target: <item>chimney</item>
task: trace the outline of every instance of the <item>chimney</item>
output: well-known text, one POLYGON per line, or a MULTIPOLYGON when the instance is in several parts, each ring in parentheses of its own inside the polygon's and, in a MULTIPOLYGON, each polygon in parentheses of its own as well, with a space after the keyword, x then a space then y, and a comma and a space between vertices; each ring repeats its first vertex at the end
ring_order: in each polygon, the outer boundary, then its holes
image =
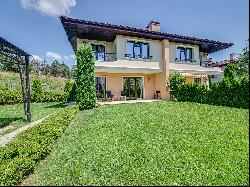
POLYGON ((236 60, 236 56, 235 53, 231 53, 230 55, 230 59, 231 61, 236 60))
POLYGON ((150 21, 147 27, 145 28, 150 31, 160 32, 160 22, 156 21, 150 21))

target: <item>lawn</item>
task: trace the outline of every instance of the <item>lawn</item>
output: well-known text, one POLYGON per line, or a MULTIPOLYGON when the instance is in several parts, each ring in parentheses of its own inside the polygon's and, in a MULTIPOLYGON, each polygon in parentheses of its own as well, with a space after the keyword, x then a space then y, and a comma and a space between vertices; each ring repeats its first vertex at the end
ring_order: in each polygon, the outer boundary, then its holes
POLYGON ((249 128, 249 110, 199 104, 171 102, 161 101, 163 102, 128 104, 105 106, 91 110, 79 112, 73 124, 66 130, 64 135, 57 141, 51 154, 37 166, 33 175, 22 183, 26 185, 248 185, 249 169, 249 138, 248 134, 249 128))
MULTIPOLYGON (((14 105, 10 105, 0 106, 0 136, 13 131, 23 126, 28 123, 24 114, 23 109, 23 104, 18 104, 14 105), (2 129, 7 129, 5 130, 2 129)), ((57 110, 66 106, 61 102, 53 102, 51 103, 31 103, 32 121, 35 121, 50 114, 56 110, 57 110)))

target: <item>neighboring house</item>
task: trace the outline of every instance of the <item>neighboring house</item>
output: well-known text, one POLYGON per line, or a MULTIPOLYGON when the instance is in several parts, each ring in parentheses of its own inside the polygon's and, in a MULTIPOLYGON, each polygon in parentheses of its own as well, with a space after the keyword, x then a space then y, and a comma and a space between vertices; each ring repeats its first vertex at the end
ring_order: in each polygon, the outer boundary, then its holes
POLYGON ((140 29, 118 25, 82 20, 61 16, 60 18, 69 40, 75 52, 80 45, 86 42, 92 45, 96 61, 95 65, 97 96, 104 97, 112 95, 115 98, 119 98, 125 94, 128 99, 154 99, 156 94, 163 99, 170 99, 169 88, 167 85, 167 79, 170 74, 174 72, 180 72, 185 76, 187 82, 198 82, 201 84, 208 84, 208 75, 213 75, 221 73, 220 68, 215 67, 209 68, 204 65, 207 60, 207 55, 229 47, 233 45, 232 43, 227 43, 211 40, 166 33, 160 31, 160 23, 152 20, 148 25, 146 29, 140 29))
POLYGON ((221 69, 221 73, 219 74, 211 75, 211 82, 218 82, 222 80, 224 76, 224 71, 228 64, 233 63, 237 63, 236 57, 235 53, 231 53, 233 54, 230 54, 230 58, 229 60, 225 60, 217 62, 210 62, 212 63, 208 64, 208 67, 217 67, 221 69))

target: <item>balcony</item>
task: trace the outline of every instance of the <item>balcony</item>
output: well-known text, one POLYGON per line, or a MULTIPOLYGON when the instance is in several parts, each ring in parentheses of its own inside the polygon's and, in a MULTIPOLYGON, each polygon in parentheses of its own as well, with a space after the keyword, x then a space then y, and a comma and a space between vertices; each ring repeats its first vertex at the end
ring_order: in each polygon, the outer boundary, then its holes
POLYGON ((100 61, 98 62, 104 61, 102 62, 107 61, 113 61, 117 60, 117 56, 116 53, 94 53, 95 59, 95 61, 100 61))
POLYGON ((170 68, 170 73, 176 72, 185 73, 189 73, 195 75, 209 75, 220 74, 222 72, 220 68, 216 67, 209 67, 209 65, 203 65, 192 63, 194 64, 188 63, 170 63, 169 70, 170 68))
POLYGON ((137 58, 117 59, 116 53, 95 53, 95 61, 96 59, 95 66, 95 72, 116 73, 139 73, 150 74, 162 72, 162 70, 160 67, 160 62, 155 62, 151 61, 152 57, 151 58, 151 59, 146 60, 142 58, 137 58))

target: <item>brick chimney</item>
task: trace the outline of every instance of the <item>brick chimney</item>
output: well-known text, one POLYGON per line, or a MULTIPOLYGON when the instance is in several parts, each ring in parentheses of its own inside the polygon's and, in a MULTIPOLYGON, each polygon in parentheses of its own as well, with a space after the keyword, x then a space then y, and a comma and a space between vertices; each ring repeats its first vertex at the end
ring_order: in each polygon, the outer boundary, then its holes
POLYGON ((230 60, 236 60, 236 54, 235 53, 231 53, 230 56, 230 60))
POLYGON ((156 21, 150 21, 147 27, 145 28, 150 31, 160 32, 160 22, 156 21))

